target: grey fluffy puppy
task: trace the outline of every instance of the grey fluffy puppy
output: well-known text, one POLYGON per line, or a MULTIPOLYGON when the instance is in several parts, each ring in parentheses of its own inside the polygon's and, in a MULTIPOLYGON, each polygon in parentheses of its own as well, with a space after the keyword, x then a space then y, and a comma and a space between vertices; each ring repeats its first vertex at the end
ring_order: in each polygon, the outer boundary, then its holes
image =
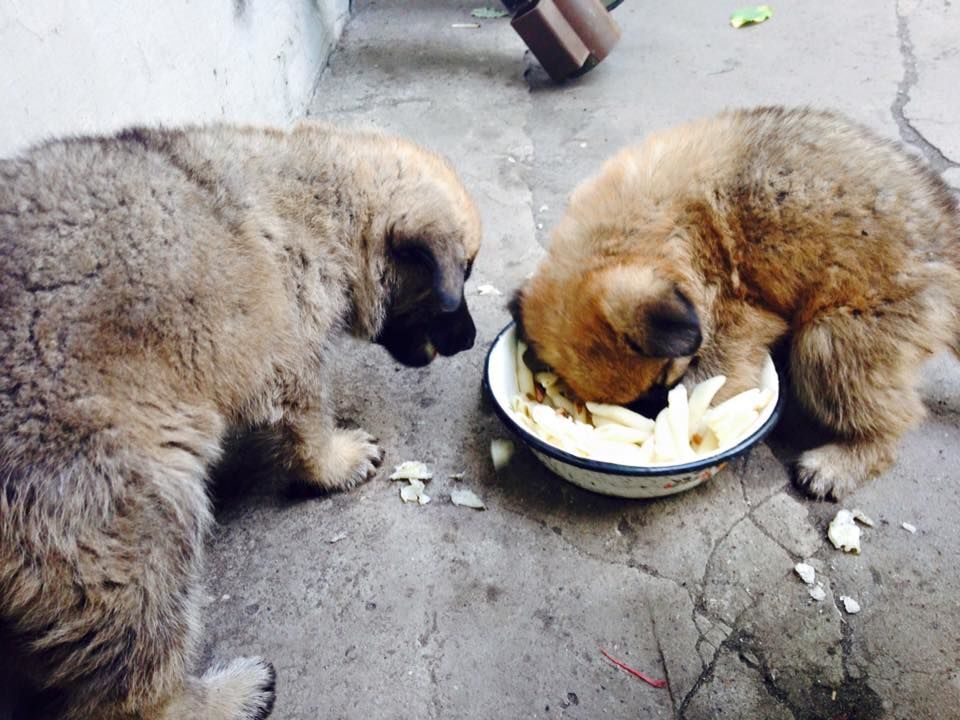
POLYGON ((472 346, 475 331, 463 297, 463 285, 481 240, 477 209, 450 166, 441 158, 399 138, 312 125, 285 132, 221 126, 180 130, 131 130, 109 138, 82 138, 46 143, 0 165, 0 634, 21 675, 56 699, 58 718, 194 718, 236 720, 267 717, 273 704, 274 670, 262 660, 241 658, 197 678, 188 674, 192 648, 199 633, 198 599, 204 538, 212 521, 205 477, 231 428, 268 424, 276 430, 285 461, 302 480, 329 491, 353 486, 372 476, 383 455, 369 433, 335 427, 325 369, 341 332, 380 342, 405 364, 421 365, 472 346))

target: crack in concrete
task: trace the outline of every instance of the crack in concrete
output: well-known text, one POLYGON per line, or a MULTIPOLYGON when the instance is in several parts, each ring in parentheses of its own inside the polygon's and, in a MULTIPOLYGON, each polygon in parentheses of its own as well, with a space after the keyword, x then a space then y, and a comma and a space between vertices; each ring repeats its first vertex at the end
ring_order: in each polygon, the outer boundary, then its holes
MULTIPOLYGON (((635 572, 641 576, 645 575, 654 579, 669 582, 686 592, 694 603, 694 599, 689 588, 681 581, 663 574, 644 563, 637 561, 632 558, 625 560, 619 560, 595 554, 578 545, 561 533, 551 533, 582 557, 592 560, 604 565, 626 568, 635 572)), ((518 511, 506 508, 505 512, 527 520, 531 518, 518 511)), ((626 554, 632 556, 633 544, 627 548, 626 554)))
POLYGON ((839 689, 820 685, 812 688, 808 704, 799 705, 777 681, 776 670, 771 668, 763 650, 752 643, 753 636, 742 628, 743 620, 754 608, 756 601, 742 611, 733 623, 733 629, 682 702, 676 717, 682 720, 690 703, 702 687, 712 680, 721 649, 725 649, 735 653, 744 666, 755 672, 768 696, 797 720, 813 720, 825 716, 821 713, 825 707, 835 708, 838 713, 837 717, 878 717, 882 703, 878 694, 869 687, 866 674, 855 677, 848 671, 848 662, 852 652, 853 629, 843 617, 839 596, 834 593, 833 600, 841 620, 841 657, 843 680, 839 689), (842 688, 844 693, 842 699, 833 693, 842 688))
MULTIPOLYGON (((775 493, 750 510, 744 517, 749 519, 757 530, 764 536, 785 552, 789 557, 795 561, 804 560, 803 556, 797 555, 769 532, 762 524, 758 522, 754 516, 756 512, 772 501, 779 493, 775 493)), ((821 545, 823 544, 821 539, 821 545)))
POLYGON ((690 690, 682 700, 676 714, 677 720, 683 720, 687 708, 702 686, 712 680, 716 665, 720 657, 720 650, 726 647, 730 647, 731 640, 737 632, 746 614, 750 612, 755 608, 757 601, 753 600, 734 620, 730 634, 720 645, 710 663, 705 666, 690 690))
MULTIPOLYGON (((725 640, 718 646, 711 659, 706 665, 691 689, 681 701, 676 713, 677 717, 682 719, 685 715, 687 708, 702 686, 711 681, 723 648, 736 650, 742 663, 757 671, 767 693, 795 717, 801 717, 797 714, 800 709, 795 707, 790 703, 786 693, 775 684, 775 680, 760 652, 760 663, 758 667, 752 666, 739 652, 743 638, 742 623, 745 616, 752 611, 760 599, 748 593, 751 600, 750 604, 742 610, 731 625, 731 631, 725 640)), ((797 557, 755 520, 753 515, 776 497, 776 493, 765 499, 754 507, 750 506, 741 474, 741 487, 744 493, 744 500, 749 510, 736 520, 718 540, 714 543, 706 563, 702 586, 706 587, 711 574, 711 569, 716 553, 733 531, 744 521, 750 522, 759 532, 770 540, 792 558, 797 557)), ((712 621, 718 621, 707 609, 705 595, 701 594, 693 608, 712 621)), ((697 648, 699 653, 700 644, 706 641, 705 635, 698 630, 700 638, 697 648)), ((844 678, 848 678, 845 661, 847 650, 844 648, 844 678)))
MULTIPOLYGON (((741 515, 732 523, 718 540, 713 544, 704 566, 704 574, 699 587, 706 588, 711 575, 711 566, 718 550, 737 526, 745 520, 749 520, 756 527, 756 523, 750 517, 749 511, 741 515)), ((695 604, 695 608, 700 610, 702 614, 712 620, 717 620, 707 609, 705 605, 706 600, 702 591, 700 596, 695 604)))
POLYGON ((668 681, 666 687, 670 696, 672 706, 675 716, 677 712, 677 704, 673 688, 673 683, 669 682, 669 673, 666 660, 657 629, 657 625, 651 611, 649 614, 652 631, 656 645, 657 650, 664 673, 668 681))
POLYGON ((756 648, 749 650, 757 660, 757 664, 752 663, 741 650, 740 645, 745 637, 742 633, 736 641, 732 641, 729 647, 738 651, 737 655, 740 662, 749 668, 756 671, 762 681, 763 687, 768 696, 789 712, 794 718, 798 718, 798 713, 803 711, 792 703, 787 692, 778 686, 775 679, 774 672, 770 667, 764 654, 756 648))
POLYGON ((904 111, 910 100, 910 93, 919 79, 909 25, 907 17, 900 12, 899 2, 895 2, 895 8, 897 19, 897 31, 904 72, 898 86, 896 96, 891 106, 892 115, 899 128, 901 138, 905 143, 913 146, 919 150, 936 172, 941 173, 948 169, 960 167, 959 163, 947 157, 941 150, 922 135, 906 116, 904 111))
MULTIPOLYGON (((758 601, 751 597, 751 601, 730 624, 730 633, 717 649, 709 663, 704 667, 693 686, 680 703, 680 707, 677 711, 677 720, 682 720, 690 703, 704 685, 713 679, 713 674, 720 656, 720 650, 725 647, 730 647, 731 638, 738 632, 745 616, 755 608, 758 601)), ((727 531, 724 537, 717 541, 718 547, 726 537, 741 521, 747 519, 746 514, 727 531)), ((701 614, 717 622, 704 607, 700 609, 701 614)), ((705 602, 702 595, 700 599, 701 605, 705 602)), ((720 622, 726 623, 721 618, 720 622)))

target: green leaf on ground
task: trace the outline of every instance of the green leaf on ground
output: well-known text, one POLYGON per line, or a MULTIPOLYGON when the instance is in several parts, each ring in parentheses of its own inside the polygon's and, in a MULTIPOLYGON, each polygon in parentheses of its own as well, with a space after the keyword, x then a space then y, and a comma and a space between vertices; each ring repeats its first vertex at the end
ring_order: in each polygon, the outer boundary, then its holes
POLYGON ((732 27, 737 28, 747 25, 755 24, 763 22, 772 17, 773 11, 769 5, 758 5, 754 6, 750 6, 739 9, 732 13, 730 17, 730 23, 732 27))
POLYGON ((510 14, 505 10, 492 7, 479 7, 471 10, 471 16, 475 18, 484 19, 495 19, 504 17, 510 14))

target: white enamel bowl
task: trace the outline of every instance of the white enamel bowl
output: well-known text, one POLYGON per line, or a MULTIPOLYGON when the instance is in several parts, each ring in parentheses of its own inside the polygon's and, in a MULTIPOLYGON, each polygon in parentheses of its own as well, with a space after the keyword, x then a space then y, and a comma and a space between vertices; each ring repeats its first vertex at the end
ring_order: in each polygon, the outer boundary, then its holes
POLYGON ((778 375, 771 357, 766 358, 760 387, 772 389, 774 396, 744 438, 733 446, 695 461, 672 465, 634 466, 587 459, 565 452, 530 433, 513 420, 508 411, 511 400, 518 392, 515 368, 515 351, 516 343, 515 324, 511 323, 501 331, 488 352, 484 372, 484 383, 502 422, 521 440, 546 467, 561 477, 583 488, 603 494, 629 498, 648 498, 668 495, 691 489, 711 478, 726 466, 730 460, 745 453, 770 433, 780 416, 783 404, 778 375))

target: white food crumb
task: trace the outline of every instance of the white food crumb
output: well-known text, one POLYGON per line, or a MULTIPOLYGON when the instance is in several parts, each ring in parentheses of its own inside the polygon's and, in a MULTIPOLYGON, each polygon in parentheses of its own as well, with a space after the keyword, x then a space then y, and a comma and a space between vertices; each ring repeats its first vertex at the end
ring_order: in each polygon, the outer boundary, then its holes
POLYGON ((331 537, 328 539, 328 543, 334 544, 346 538, 348 534, 344 532, 331 537))
POLYGON ((430 480, 433 474, 425 463, 418 461, 405 461, 396 466, 395 471, 388 477, 392 480, 430 480))
POLYGON ((417 503, 420 505, 424 505, 430 502, 431 498, 424 492, 425 485, 422 481, 415 478, 411 478, 408 485, 401 487, 400 492, 400 496, 403 502, 408 503, 417 503))
POLYGON ((815 586, 808 588, 808 592, 811 598, 816 601, 819 602, 825 599, 826 595, 825 591, 821 583, 817 582, 815 586))
POLYGON ((587 147, 587 143, 585 142, 580 142, 579 145, 580 148, 585 148, 587 147))
POLYGON ((548 210, 549 209, 547 205, 545 204, 544 204, 539 208, 539 212, 542 213, 548 210))
POLYGON ((816 574, 815 569, 809 564, 801 562, 796 564, 794 567, 795 572, 798 574, 805 584, 810 585, 814 583, 816 574))
POLYGON ((904 521, 901 525, 902 528, 912 534, 917 533, 917 528, 913 525, 904 521))
POLYGON ((465 475, 464 470, 459 472, 453 473, 449 475, 449 479, 456 481, 460 481, 464 479, 465 475))
POLYGON ((220 597, 221 602, 226 602, 230 600, 231 596, 228 594, 224 594, 220 597))
POLYGON ((454 505, 481 510, 485 510, 485 506, 482 500, 473 492, 467 489, 460 489, 451 491, 451 500, 454 505))
POLYGON ((854 599, 848 596, 841 595, 840 599, 844 606, 845 611, 849 614, 855 614, 861 611, 861 605, 854 599))
POLYGON ((485 295, 494 295, 498 296, 502 295, 501 291, 491 284, 484 284, 477 287, 477 293, 482 296, 485 295))
POLYGON ((835 517, 831 522, 828 529, 828 538, 836 548, 856 554, 861 554, 860 540, 861 530, 855 523, 851 511, 842 509, 837 512, 835 517))
POLYGON ((515 450, 514 442, 503 439, 495 439, 491 441, 490 451, 495 470, 499 470, 508 464, 515 450))
POLYGON ((854 520, 855 520, 866 526, 871 528, 875 527, 875 522, 860 509, 855 507, 851 512, 854 520))

